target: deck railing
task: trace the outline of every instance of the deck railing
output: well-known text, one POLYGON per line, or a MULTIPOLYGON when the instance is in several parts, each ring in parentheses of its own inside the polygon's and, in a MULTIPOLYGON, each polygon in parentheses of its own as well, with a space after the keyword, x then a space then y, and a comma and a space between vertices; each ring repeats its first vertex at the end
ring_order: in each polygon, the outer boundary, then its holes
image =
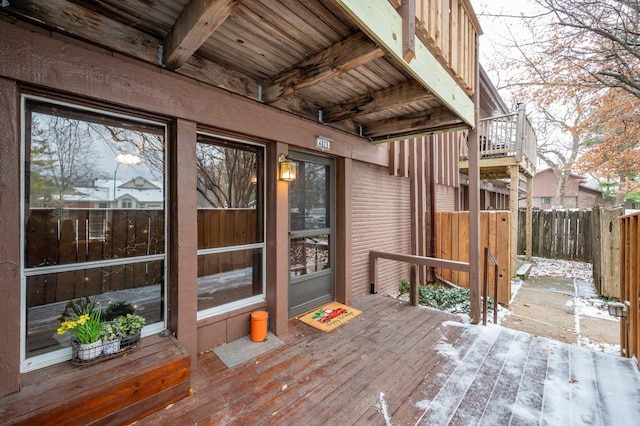
POLYGON ((416 35, 448 68, 452 74, 470 95, 475 91, 475 75, 476 71, 475 48, 477 36, 480 30, 478 21, 469 0, 413 0, 415 3, 416 35))
MULTIPOLYGON (((621 288, 620 295, 620 301, 626 305, 626 315, 621 318, 620 326, 621 346, 621 354, 626 357, 640 359, 640 314, 639 310, 640 294, 640 223, 640 213, 620 217, 620 284, 621 288)), ((640 360, 638 365, 640 369, 640 360)))
MULTIPOLYGON (((526 117, 524 107, 517 111, 507 114, 490 117, 479 120, 478 130, 480 159, 507 157, 514 157, 517 162, 524 162, 529 165, 535 170, 534 166, 536 162, 537 150, 537 139, 531 121, 526 117)), ((463 161, 469 158, 468 140, 461 138, 460 145, 460 160, 463 161)))

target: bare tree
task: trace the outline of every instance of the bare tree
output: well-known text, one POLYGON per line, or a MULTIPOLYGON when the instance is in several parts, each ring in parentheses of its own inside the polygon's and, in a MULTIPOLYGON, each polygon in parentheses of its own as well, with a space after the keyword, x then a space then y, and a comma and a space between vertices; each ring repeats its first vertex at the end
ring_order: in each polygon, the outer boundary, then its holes
MULTIPOLYGON (((97 154, 91 150, 91 139, 87 127, 80 121, 60 116, 35 114, 32 121, 31 162, 30 176, 42 182, 47 182, 47 186, 57 193, 51 203, 63 203, 66 195, 71 193, 74 187, 91 185, 94 179, 98 176, 99 172, 96 168, 97 154)), ((32 181, 36 188, 39 184, 36 181, 32 181)))

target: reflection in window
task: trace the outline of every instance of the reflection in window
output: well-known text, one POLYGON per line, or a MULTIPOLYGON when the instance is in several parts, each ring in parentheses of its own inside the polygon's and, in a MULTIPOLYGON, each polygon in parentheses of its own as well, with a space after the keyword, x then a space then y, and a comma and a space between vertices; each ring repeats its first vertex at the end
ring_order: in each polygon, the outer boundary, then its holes
POLYGON ((198 311, 225 306, 236 306, 240 303, 250 303, 264 298, 263 260, 264 256, 264 217, 263 177, 264 147, 246 144, 198 134, 197 155, 198 245, 198 311))
POLYGON ((26 359, 70 347, 65 336, 57 336, 58 320, 67 302, 86 296, 93 296, 106 307, 109 303, 122 302, 134 304, 150 325, 164 321, 163 295, 165 240, 164 213, 164 151, 166 130, 164 125, 87 111, 65 105, 41 102, 30 98, 26 101, 24 187, 24 265, 26 304, 26 359), (154 203, 154 208, 134 209, 133 199, 154 203))
POLYGON ((330 168, 326 165, 302 161, 298 161, 298 177, 296 181, 290 183, 290 189, 291 199, 290 203, 291 209, 291 230, 294 231, 329 228, 330 218, 328 214, 328 201, 325 196, 329 194, 328 187, 329 179, 328 174, 330 168))

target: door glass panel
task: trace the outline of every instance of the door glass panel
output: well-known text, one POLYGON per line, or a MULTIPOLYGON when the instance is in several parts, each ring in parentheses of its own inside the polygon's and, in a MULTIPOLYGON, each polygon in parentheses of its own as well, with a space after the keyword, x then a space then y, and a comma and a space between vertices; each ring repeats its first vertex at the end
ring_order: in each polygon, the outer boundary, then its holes
POLYGON ((329 167, 326 165, 302 161, 298 161, 298 179, 290 183, 291 199, 291 230, 294 231, 329 228, 330 219, 329 214, 328 186, 329 180, 329 167))
POLYGON ((298 276, 321 271, 326 270, 330 268, 329 243, 329 235, 323 234, 310 237, 291 238, 290 261, 290 270, 291 276, 298 276))

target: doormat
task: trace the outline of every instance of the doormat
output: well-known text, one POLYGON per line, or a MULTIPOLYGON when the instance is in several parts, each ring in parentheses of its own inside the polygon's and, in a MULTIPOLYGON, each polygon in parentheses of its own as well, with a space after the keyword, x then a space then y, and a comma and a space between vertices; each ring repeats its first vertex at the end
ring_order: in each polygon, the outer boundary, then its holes
POLYGON ((281 340, 269 331, 267 338, 264 342, 252 342, 249 335, 215 348, 213 351, 228 368, 232 368, 249 360, 272 350, 283 344, 281 340))
POLYGON ((356 309, 347 306, 338 302, 331 302, 303 316, 299 317, 299 320, 313 327, 325 332, 329 332, 353 318, 361 314, 362 312, 356 309))

